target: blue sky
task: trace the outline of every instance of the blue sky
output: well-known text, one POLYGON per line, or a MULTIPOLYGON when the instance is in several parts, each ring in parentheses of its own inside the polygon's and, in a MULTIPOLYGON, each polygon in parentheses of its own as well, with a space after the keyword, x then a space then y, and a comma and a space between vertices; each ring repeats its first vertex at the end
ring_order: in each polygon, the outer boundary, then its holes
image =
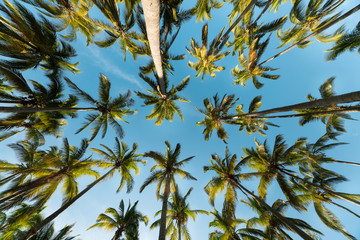
MULTIPOLYGON (((236 57, 228 57, 220 61, 218 65, 225 66, 225 70, 216 74, 216 79, 206 76, 203 82, 198 78, 194 78, 195 71, 187 67, 187 62, 196 60, 186 52, 185 46, 189 47, 191 36, 200 43, 202 22, 195 23, 195 17, 183 26, 171 50, 175 54, 187 54, 186 60, 173 62, 174 75, 169 77, 170 83, 176 85, 187 76, 191 76, 190 85, 180 94, 192 102, 179 104, 185 118, 183 122, 176 116, 173 122, 165 122, 160 126, 156 126, 153 121, 144 119, 150 113, 151 108, 142 106, 142 100, 133 94, 137 114, 126 118, 129 124, 121 123, 125 131, 124 141, 129 145, 136 141, 139 145, 139 154, 150 150, 164 152, 166 147, 163 141, 168 140, 173 147, 180 142, 182 147, 181 159, 195 156, 184 168, 199 180, 191 181, 177 178, 180 189, 183 194, 191 187, 195 188, 189 198, 193 209, 213 210, 203 189, 211 178, 211 173, 203 173, 203 166, 208 165, 211 153, 216 153, 223 157, 227 146, 231 153, 243 156, 242 148, 255 146, 254 137, 262 143, 266 138, 271 145, 277 134, 283 134, 289 146, 299 137, 306 137, 314 142, 326 131, 324 125, 319 122, 300 127, 297 119, 273 120, 280 128, 270 127, 266 137, 256 134, 250 136, 234 127, 225 126, 230 136, 227 145, 217 138, 215 132, 209 141, 205 141, 202 134, 203 128, 195 123, 202 120, 202 114, 194 107, 203 108, 203 99, 211 97, 215 94, 235 94, 246 109, 254 96, 262 95, 263 109, 293 104, 306 101, 305 96, 309 93, 319 98, 318 87, 330 77, 335 76, 335 90, 338 95, 360 89, 359 75, 356 68, 359 64, 359 56, 355 53, 345 53, 334 62, 326 62, 324 50, 330 48, 330 44, 320 44, 316 41, 305 49, 295 49, 265 65, 281 69, 276 72, 282 76, 277 81, 261 79, 265 86, 257 91, 249 80, 246 88, 234 85, 230 72, 238 63, 236 57)), ((148 159, 147 166, 140 166, 140 174, 135 177, 135 185, 133 191, 127 195, 125 190, 116 193, 120 178, 115 174, 113 178, 95 187, 55 220, 55 227, 60 228, 67 224, 76 223, 73 229, 73 234, 80 234, 79 238, 84 240, 97 239, 110 239, 113 233, 96 228, 86 231, 87 228, 94 224, 97 216, 109 207, 117 208, 122 198, 127 205, 129 200, 133 203, 139 199, 138 210, 150 217, 149 225, 145 227, 141 225, 140 240, 157 239, 158 229, 150 231, 149 226, 154 220, 153 214, 161 209, 161 202, 156 200, 155 189, 157 185, 150 185, 139 195, 139 188, 150 173, 150 169, 154 164, 153 159, 148 159)), ((143 91, 149 87, 138 76, 138 67, 148 63, 149 57, 139 57, 135 63, 129 53, 125 63, 117 44, 108 49, 101 49, 95 46, 86 46, 84 37, 80 37, 74 44, 78 54, 79 68, 82 72, 76 75, 66 75, 81 88, 96 96, 99 73, 105 74, 111 81, 113 95, 128 91, 143 91)), ((340 141, 349 143, 328 152, 328 156, 341 160, 359 162, 360 149, 359 126, 358 121, 346 121, 345 125, 348 132, 339 137, 340 141)), ((337 190, 343 192, 360 193, 358 185, 360 178, 357 167, 336 164, 328 167, 345 175, 350 180, 338 186, 337 190)), ((304 219, 315 228, 323 232, 326 240, 344 239, 343 235, 326 228, 314 213, 313 209, 309 206, 309 214, 288 211, 289 216, 304 219)), ((227 17, 231 10, 227 5, 211 14, 213 18, 209 23, 209 41, 224 27, 228 25, 227 17)), ((210 231, 208 225, 213 217, 199 215, 196 222, 190 221, 188 226, 192 239, 206 239, 210 231)), ((74 133, 79 127, 85 114, 81 113, 77 119, 69 119, 68 124, 64 129, 64 134, 72 145, 79 146, 81 138, 89 137, 88 128, 76 136, 74 133)), ((343 211, 330 207, 341 220, 350 233, 360 239, 359 220, 343 211)), ((91 143, 90 147, 100 148, 99 144, 104 144, 110 147, 114 146, 115 134, 110 130, 103 140, 99 136, 91 143)), ((21 139, 14 137, 0 143, 3 153, 0 159, 15 160, 14 152, 5 145, 21 139)), ((43 214, 48 215, 57 209, 61 203, 61 193, 60 189, 49 202, 43 214)), ((255 215, 245 206, 239 203, 236 214, 240 218, 248 219, 255 215)), ((279 51, 276 47, 280 44, 277 39, 273 39, 262 59, 266 59, 279 51)), ((268 199, 270 203, 278 198, 285 198, 273 183, 268 199)), ((24 75, 33 80, 44 79, 39 71, 27 71, 24 75)), ((62 145, 62 139, 48 138, 47 145, 62 145)), ((80 190, 94 180, 90 178, 80 178, 80 190)), ((354 0, 347 0, 343 7, 348 10, 358 2, 354 0)), ((359 12, 346 21, 352 26, 360 17, 359 12)), ((246 182, 246 186, 255 191, 257 187, 257 180, 246 182)), ((288 5, 280 7, 277 17, 286 13, 288 5)), ((222 199, 220 195, 216 202, 217 209, 221 211, 222 199)), ((191 7, 194 1, 184 0, 184 8, 191 7)), ((343 204, 360 213, 359 206, 343 204)), ((93 154, 94 159, 100 157, 88 149, 88 155, 93 154)), ((352 114, 352 118, 359 119, 359 114, 352 114)))

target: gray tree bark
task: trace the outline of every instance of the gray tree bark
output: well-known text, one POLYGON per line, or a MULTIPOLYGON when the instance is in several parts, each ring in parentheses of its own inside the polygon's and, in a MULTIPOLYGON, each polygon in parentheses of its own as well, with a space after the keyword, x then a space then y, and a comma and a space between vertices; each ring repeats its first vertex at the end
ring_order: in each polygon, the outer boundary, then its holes
POLYGON ((163 94, 166 94, 166 90, 165 86, 163 70, 162 65, 162 61, 160 45, 160 4, 159 0, 141 0, 143 9, 146 27, 146 32, 151 52, 158 78, 158 84, 160 88, 160 92, 163 94))

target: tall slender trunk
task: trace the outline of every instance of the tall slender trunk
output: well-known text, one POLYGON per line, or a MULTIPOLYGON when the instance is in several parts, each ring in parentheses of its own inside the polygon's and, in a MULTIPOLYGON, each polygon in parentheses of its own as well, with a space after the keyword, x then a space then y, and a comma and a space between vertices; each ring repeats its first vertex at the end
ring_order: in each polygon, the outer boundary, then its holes
POLYGON ((86 108, 79 108, 73 107, 75 108, 55 107, 50 107, 38 108, 20 107, 6 107, 0 106, 0 112, 8 112, 25 113, 44 112, 51 112, 70 111, 92 111, 99 110, 96 108, 90 108, 92 107, 86 108))
POLYGON ((23 184, 12 188, 2 192, 1 194, 5 194, 13 192, 9 195, 8 196, 0 198, 0 202, 4 203, 4 202, 8 201, 29 191, 33 190, 37 188, 45 185, 60 178, 64 175, 64 171, 61 170, 59 171, 51 174, 47 176, 41 177, 32 181, 23 184))
POLYGON ((268 0, 267 4, 266 5, 262 11, 254 22, 254 25, 255 23, 257 27, 257 23, 258 21, 263 15, 270 6, 272 4, 273 0, 268 0))
POLYGON ((345 113, 358 112, 360 111, 360 107, 354 106, 351 106, 347 107, 343 107, 340 109, 324 111, 317 111, 305 113, 293 114, 285 115, 267 116, 262 115, 260 116, 250 116, 253 118, 287 118, 300 117, 304 117, 318 115, 325 115, 336 114, 345 113))
POLYGON ((115 166, 106 173, 101 177, 90 184, 83 190, 74 197, 68 201, 64 204, 57 210, 38 224, 33 228, 29 230, 27 234, 23 239, 24 240, 28 240, 44 227, 44 226, 52 221, 59 215, 87 192, 98 183, 108 176, 110 174, 116 169, 119 167, 115 166))
POLYGON ((178 233, 178 240, 181 240, 181 225, 180 221, 177 221, 178 233))
POLYGON ((325 30, 329 28, 335 24, 346 18, 359 10, 360 10, 360 4, 358 5, 341 16, 334 20, 330 23, 320 28, 311 34, 294 44, 281 52, 258 64, 258 66, 260 66, 282 55, 301 44, 305 42, 314 36, 325 30))
POLYGON ((321 186, 313 183, 295 175, 289 173, 280 168, 278 168, 279 171, 289 176, 304 182, 314 187, 322 190, 326 192, 339 198, 357 205, 360 206, 360 202, 354 200, 346 196, 341 195, 341 193, 336 192, 321 186))
POLYGON ((172 175, 168 174, 166 179, 165 186, 164 194, 162 200, 163 198, 162 206, 160 223, 159 238, 159 240, 165 240, 166 234, 166 224, 167 208, 168 198, 170 194, 170 186, 171 176, 172 175))
POLYGON ((160 88, 160 92, 163 94, 166 94, 166 90, 162 65, 162 61, 160 43, 160 0, 141 0, 143 9, 146 27, 146 32, 151 52, 158 78, 158 84, 160 88))
POLYGON ((306 240, 313 240, 313 238, 312 238, 302 230, 300 229, 290 221, 277 212, 262 199, 257 196, 252 192, 246 188, 241 184, 238 181, 234 180, 235 185, 240 189, 241 189, 247 193, 253 198, 257 201, 269 211, 282 222, 290 229, 294 232, 296 233, 302 238, 306 240))
POLYGON ((218 47, 220 50, 225 43, 229 34, 244 17, 249 10, 254 6, 257 1, 258 0, 252 0, 249 4, 240 15, 229 28, 223 35, 217 43, 214 48, 214 52, 218 47))
POLYGON ((269 114, 285 112, 298 110, 314 108, 319 107, 323 107, 335 104, 345 103, 349 103, 353 102, 360 101, 360 91, 359 91, 354 92, 330 97, 312 101, 309 101, 297 104, 285 106, 283 107, 274 108, 262 111, 251 113, 233 116, 229 116, 222 119, 224 120, 229 119, 235 119, 243 117, 250 117, 263 116, 269 114))

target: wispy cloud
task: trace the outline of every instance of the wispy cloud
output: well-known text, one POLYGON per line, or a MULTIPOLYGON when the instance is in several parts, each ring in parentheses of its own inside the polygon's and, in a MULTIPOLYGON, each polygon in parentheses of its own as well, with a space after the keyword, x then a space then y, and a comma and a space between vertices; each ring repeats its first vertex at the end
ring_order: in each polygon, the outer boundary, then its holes
POLYGON ((119 77, 124 79, 131 83, 137 85, 142 91, 146 91, 144 87, 138 79, 133 75, 123 71, 114 63, 109 60, 103 56, 99 50, 95 48, 88 48, 89 51, 90 49, 90 53, 95 57, 92 59, 95 59, 95 63, 106 72, 109 73, 114 74, 119 77))

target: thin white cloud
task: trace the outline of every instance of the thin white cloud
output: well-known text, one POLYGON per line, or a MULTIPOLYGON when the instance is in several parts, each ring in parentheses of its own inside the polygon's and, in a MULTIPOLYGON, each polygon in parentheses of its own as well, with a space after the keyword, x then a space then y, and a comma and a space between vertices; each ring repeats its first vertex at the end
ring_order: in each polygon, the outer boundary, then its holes
POLYGON ((113 74, 126 80, 131 83, 137 85, 142 91, 146 91, 144 87, 138 79, 133 75, 125 72, 118 68, 118 66, 114 63, 108 60, 107 58, 103 57, 99 50, 96 48, 91 48, 91 47, 87 49, 91 51, 89 52, 94 56, 93 60, 94 58, 98 67, 99 65, 105 72, 113 74))

